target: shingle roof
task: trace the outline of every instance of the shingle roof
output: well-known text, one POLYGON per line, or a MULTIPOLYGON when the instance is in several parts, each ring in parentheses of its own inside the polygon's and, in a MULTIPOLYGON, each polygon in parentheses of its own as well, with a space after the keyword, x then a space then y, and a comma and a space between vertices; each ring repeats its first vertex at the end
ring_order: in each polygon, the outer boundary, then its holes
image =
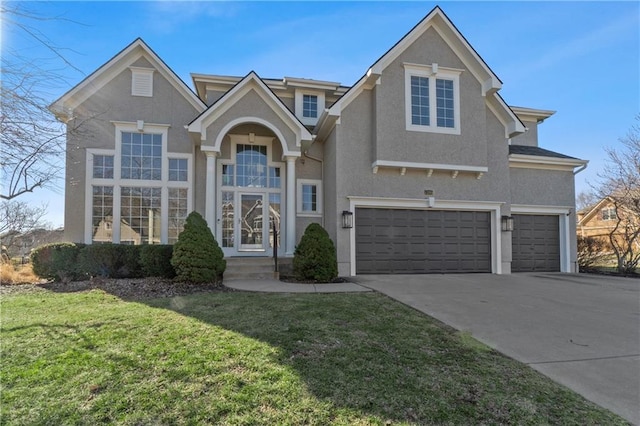
POLYGON ((549 157, 561 158, 570 159, 577 159, 577 158, 569 156, 559 153, 541 148, 532 146, 516 145, 509 145, 509 154, 515 154, 536 156, 549 157))

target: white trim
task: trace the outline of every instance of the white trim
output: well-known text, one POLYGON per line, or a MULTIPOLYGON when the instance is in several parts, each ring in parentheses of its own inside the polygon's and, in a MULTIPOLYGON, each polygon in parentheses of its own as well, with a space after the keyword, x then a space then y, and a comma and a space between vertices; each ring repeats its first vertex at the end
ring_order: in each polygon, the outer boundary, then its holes
POLYGON ((296 191, 297 199, 297 204, 296 202, 297 210, 297 217, 322 217, 323 212, 322 181, 317 179, 297 179, 296 191), (303 201, 302 186, 305 185, 314 185, 316 188, 316 211, 307 211, 303 210, 303 201))
POLYGON ((460 89, 459 78, 462 70, 452 68, 440 67, 435 63, 427 65, 420 65, 404 63, 405 75, 405 107, 406 131, 428 132, 460 135, 461 132, 460 125, 460 89), (430 125, 420 125, 412 123, 412 103, 411 80, 413 76, 429 78, 429 111, 430 125), (453 82, 454 122, 454 128, 444 127, 437 126, 437 109, 436 86, 436 80, 448 80, 453 82))
MULTIPOLYGON (((364 197, 358 196, 349 196, 349 211, 356 213, 355 209, 360 207, 383 208, 392 209, 397 208, 427 210, 486 211, 491 212, 491 272, 495 274, 502 274, 502 255, 500 221, 500 216, 501 208, 504 203, 500 202, 484 201, 435 200, 433 207, 428 207, 428 200, 424 199, 394 198, 364 197)), ((350 275, 356 276, 356 260, 355 233, 357 217, 354 216, 354 226, 349 230, 350 240, 349 246, 350 254, 350 275)))
POLYGON ((559 229, 560 271, 567 273, 573 272, 570 258, 571 256, 570 244, 571 240, 570 235, 570 217, 573 206, 545 206, 533 205, 511 204, 511 214, 558 216, 559 224, 559 229))
POLYGON ((589 163, 587 160, 552 157, 518 154, 509 154, 509 168, 522 168, 548 170, 573 171, 574 168, 583 166, 589 163))
POLYGON ((240 124, 251 123, 259 124, 273 131, 276 136, 279 140, 283 151, 283 157, 288 156, 293 156, 297 157, 301 156, 301 151, 290 151, 286 142, 286 140, 278 128, 266 120, 258 117, 252 117, 248 116, 246 117, 239 117, 231 121, 221 129, 216 138, 213 147, 203 146, 200 148, 204 151, 211 151, 220 152, 222 142, 227 133, 240 124))
POLYGON ((450 164, 430 163, 407 162, 383 160, 377 160, 372 163, 372 168, 376 174, 378 168, 385 167, 403 169, 403 168, 412 169, 431 171, 431 174, 434 170, 445 171, 469 172, 478 173, 488 173, 488 167, 479 166, 457 165, 450 164))

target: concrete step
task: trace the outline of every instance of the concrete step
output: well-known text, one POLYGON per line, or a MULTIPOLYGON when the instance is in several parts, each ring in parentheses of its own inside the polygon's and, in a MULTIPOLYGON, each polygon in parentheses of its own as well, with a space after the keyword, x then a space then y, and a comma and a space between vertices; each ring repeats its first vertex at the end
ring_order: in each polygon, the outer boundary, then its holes
MULTIPOLYGON (((270 257, 233 257, 231 258, 226 258, 227 264, 224 276, 224 280, 269 280, 278 279, 278 275, 274 272, 274 259, 270 257)), ((287 271, 291 270, 291 265, 292 259, 279 259, 279 270, 283 269, 287 271)))

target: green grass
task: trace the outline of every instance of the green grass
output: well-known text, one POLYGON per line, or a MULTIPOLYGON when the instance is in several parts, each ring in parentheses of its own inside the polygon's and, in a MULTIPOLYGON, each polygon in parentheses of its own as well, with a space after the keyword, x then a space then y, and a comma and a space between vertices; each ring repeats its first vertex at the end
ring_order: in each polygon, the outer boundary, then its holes
POLYGON ((5 296, 2 301, 1 417, 1 424, 86 424, 107 423, 130 424, 357 425, 380 424, 626 424, 623 420, 522 365, 473 340, 468 334, 453 332, 428 317, 378 294, 290 295, 235 293, 212 293, 146 301, 126 301, 97 290, 81 293, 36 293, 5 296))

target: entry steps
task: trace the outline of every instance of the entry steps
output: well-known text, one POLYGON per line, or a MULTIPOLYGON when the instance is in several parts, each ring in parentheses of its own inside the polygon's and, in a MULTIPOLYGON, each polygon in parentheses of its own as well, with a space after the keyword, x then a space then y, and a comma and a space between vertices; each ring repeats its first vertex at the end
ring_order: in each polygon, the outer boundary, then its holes
POLYGON ((224 273, 223 280, 267 280, 278 279, 280 275, 285 275, 290 273, 292 269, 292 258, 278 258, 279 268, 279 273, 275 273, 275 265, 273 257, 226 257, 226 269, 224 273))

